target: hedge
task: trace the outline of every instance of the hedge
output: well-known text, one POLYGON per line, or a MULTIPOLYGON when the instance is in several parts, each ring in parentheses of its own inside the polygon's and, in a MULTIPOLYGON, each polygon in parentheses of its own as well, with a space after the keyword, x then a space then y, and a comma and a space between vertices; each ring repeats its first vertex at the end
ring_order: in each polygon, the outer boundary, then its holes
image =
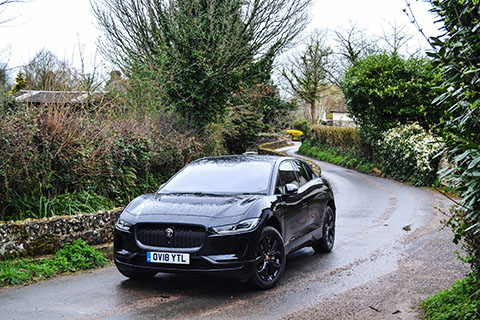
POLYGON ((359 152, 361 152, 365 149, 365 145, 361 141, 358 130, 356 128, 344 127, 335 127, 322 125, 318 125, 311 128, 311 139, 314 145, 320 145, 326 147, 333 147, 345 151, 349 150, 350 151, 353 149, 359 152))

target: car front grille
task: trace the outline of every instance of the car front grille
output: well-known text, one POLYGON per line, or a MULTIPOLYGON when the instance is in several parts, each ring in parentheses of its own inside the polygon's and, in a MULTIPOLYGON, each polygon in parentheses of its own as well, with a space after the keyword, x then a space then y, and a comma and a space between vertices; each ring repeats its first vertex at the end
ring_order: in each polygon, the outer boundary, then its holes
POLYGON ((136 238, 141 244, 152 247, 175 248, 194 248, 202 246, 206 238, 206 232, 204 227, 188 225, 176 225, 154 224, 148 224, 146 225, 137 225, 136 230, 136 238), (173 236, 169 238, 166 235, 166 231, 169 227, 173 230, 173 236))

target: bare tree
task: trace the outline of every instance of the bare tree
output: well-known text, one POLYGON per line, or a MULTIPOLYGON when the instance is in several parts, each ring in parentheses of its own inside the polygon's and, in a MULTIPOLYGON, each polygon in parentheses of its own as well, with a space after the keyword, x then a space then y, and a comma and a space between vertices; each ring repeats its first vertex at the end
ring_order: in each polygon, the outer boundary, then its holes
POLYGON ((69 64, 65 61, 60 60, 55 54, 47 50, 40 50, 29 63, 22 68, 24 74, 26 79, 28 89, 39 90, 70 90, 77 89, 79 85, 76 78, 75 70, 69 66, 69 64))
POLYGON ((405 0, 406 5, 407 7, 403 9, 404 12, 411 22, 423 37, 430 46, 432 46, 432 45, 429 39, 425 33, 418 20, 417 19, 411 6, 411 4, 409 0, 405 0))
POLYGON ((7 86, 7 82, 8 78, 7 73, 7 64, 3 63, 0 63, 0 93, 4 91, 6 91, 5 90, 7 86))
POLYGON ((74 73, 77 82, 81 90, 91 93, 97 91, 106 81, 105 74, 103 68, 103 64, 97 60, 98 50, 96 50, 94 55, 93 60, 88 71, 87 70, 87 65, 84 52, 84 49, 81 44, 78 38, 78 51, 80 59, 81 66, 79 71, 74 73))
POLYGON ((315 31, 310 37, 306 49, 302 54, 290 61, 291 67, 287 70, 283 69, 282 74, 288 82, 293 93, 310 106, 312 124, 315 124, 317 119, 316 110, 316 104, 321 97, 322 92, 329 87, 328 78, 329 58, 332 52, 330 48, 325 45, 326 32, 315 31))
POLYGON ((19 3, 26 2, 26 0, 0 0, 0 25, 8 22, 14 19, 16 16, 11 17, 7 18, 2 18, 3 14, 8 6, 9 5, 15 3, 19 3))
POLYGON ((387 31, 384 30, 381 38, 385 43, 387 47, 393 52, 398 53, 400 49, 404 48, 407 44, 413 37, 413 36, 406 31, 406 25, 398 25, 395 21, 392 23, 388 22, 389 30, 387 31))
POLYGON ((336 42, 329 69, 330 81, 340 87, 341 87, 341 79, 343 79, 346 69, 359 59, 379 51, 379 47, 372 36, 367 34, 364 29, 360 29, 355 23, 351 22, 347 28, 341 28, 334 31, 334 41, 336 42))
POLYGON ((240 63, 247 52, 249 57, 264 54, 271 51, 280 52, 303 30, 309 20, 307 10, 310 6, 312 0, 249 0, 241 2, 237 0, 102 0, 90 2, 104 35, 100 42, 102 51, 108 59, 119 66, 127 67, 130 61, 124 59, 134 56, 144 61, 148 59, 157 58, 160 52, 171 53, 173 49, 180 51, 185 48, 178 47, 172 48, 185 39, 187 30, 197 30, 191 36, 195 36, 196 43, 190 45, 210 45, 210 49, 221 49, 217 53, 218 59, 230 64, 232 69, 238 67, 235 63, 240 63), (209 28, 204 28, 205 20, 197 18, 198 5, 200 1, 208 16, 209 28), (213 39, 220 30, 222 34, 222 39, 213 39), (244 51, 248 43, 248 52, 244 51), (223 9, 219 16, 219 8, 223 9))
POLYGON ((335 40, 338 46, 338 52, 350 65, 360 58, 368 55, 373 53, 378 50, 378 48, 374 41, 366 34, 364 30, 358 28, 356 24, 350 23, 349 27, 335 31, 335 40))
POLYGON ((155 72, 155 80, 162 89, 167 105, 171 106, 189 122, 201 127, 214 120, 225 111, 226 102, 233 91, 237 90, 241 82, 252 81, 260 71, 256 70, 262 61, 271 61, 283 51, 304 28, 308 22, 308 9, 313 0, 109 0, 91 1, 92 7, 104 36, 100 43, 102 53, 128 76, 134 70, 147 70, 152 76, 155 72), (157 79, 160 73, 163 79, 157 79))

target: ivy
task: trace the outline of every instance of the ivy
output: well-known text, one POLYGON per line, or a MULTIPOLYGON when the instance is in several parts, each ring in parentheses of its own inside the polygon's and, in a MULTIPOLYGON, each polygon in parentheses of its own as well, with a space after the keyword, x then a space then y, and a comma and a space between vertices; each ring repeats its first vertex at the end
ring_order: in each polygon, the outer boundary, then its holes
POLYGON ((435 50, 429 54, 434 60, 434 64, 443 70, 443 82, 437 89, 435 104, 448 110, 447 116, 443 119, 438 127, 438 131, 444 138, 448 155, 453 162, 453 168, 444 172, 443 175, 462 197, 460 207, 451 211, 452 215, 448 223, 455 232, 455 242, 461 243, 467 254, 466 260, 470 262, 474 271, 480 275, 480 100, 480 10, 479 1, 473 0, 458 1, 454 0, 430 0, 433 7, 431 11, 438 15, 440 21, 443 25, 444 34, 438 37, 431 38, 431 45, 435 50))

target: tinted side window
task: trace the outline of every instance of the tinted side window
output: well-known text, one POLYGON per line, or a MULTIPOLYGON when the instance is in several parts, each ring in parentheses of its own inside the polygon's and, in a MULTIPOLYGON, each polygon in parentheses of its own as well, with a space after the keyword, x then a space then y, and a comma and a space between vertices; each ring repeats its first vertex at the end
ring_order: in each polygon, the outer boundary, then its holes
POLYGON ((304 166, 306 170, 306 171, 310 177, 310 179, 316 178, 317 177, 310 165, 305 163, 302 163, 304 166))
POLYGON ((303 165, 300 161, 295 161, 297 174, 298 174, 299 182, 299 186, 301 186, 309 181, 311 178, 305 169, 303 165))
POLYGON ((280 194, 278 193, 284 194, 285 192, 285 185, 288 184, 293 184, 297 186, 298 188, 299 184, 295 173, 295 169, 290 161, 285 161, 280 164, 277 179, 275 191, 276 194, 280 194))

